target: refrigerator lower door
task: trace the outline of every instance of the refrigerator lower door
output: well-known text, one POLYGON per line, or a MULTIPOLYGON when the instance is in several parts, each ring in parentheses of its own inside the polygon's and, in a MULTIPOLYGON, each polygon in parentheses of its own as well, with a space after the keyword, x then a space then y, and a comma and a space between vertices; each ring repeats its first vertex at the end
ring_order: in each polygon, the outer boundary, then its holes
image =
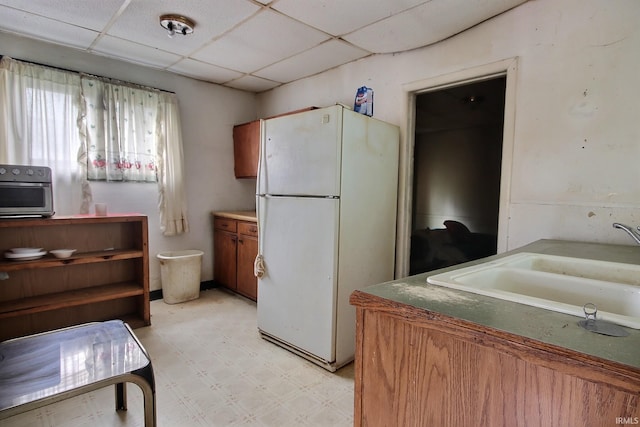
POLYGON ((339 200, 330 198, 288 197, 259 196, 258 200, 259 224, 259 239, 266 273, 258 280, 257 318, 259 330, 284 344, 328 362, 335 361, 335 337, 337 277, 337 256, 339 200))

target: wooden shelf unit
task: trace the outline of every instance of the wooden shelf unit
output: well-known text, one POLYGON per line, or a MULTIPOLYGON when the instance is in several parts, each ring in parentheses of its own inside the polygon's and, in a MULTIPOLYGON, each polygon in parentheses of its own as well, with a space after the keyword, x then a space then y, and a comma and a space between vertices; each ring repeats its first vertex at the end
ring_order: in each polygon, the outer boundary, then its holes
POLYGON ((0 282, 0 340, 31 334, 92 321, 100 321, 119 318, 126 321, 134 328, 150 324, 149 291, 149 270, 147 217, 142 215, 113 215, 104 217, 78 216, 29 219, 0 219, 0 251, 2 255, 14 247, 29 247, 42 248, 47 251, 65 248, 78 250, 68 259, 59 259, 50 254, 36 260, 25 261, 2 259, 0 263, 0 271, 9 276, 0 282))

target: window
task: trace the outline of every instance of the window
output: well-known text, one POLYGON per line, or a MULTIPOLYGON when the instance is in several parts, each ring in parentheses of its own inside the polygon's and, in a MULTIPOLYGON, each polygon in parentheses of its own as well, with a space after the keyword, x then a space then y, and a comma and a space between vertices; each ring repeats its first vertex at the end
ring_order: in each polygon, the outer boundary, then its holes
POLYGON ((87 167, 87 179, 93 180, 157 182, 156 174, 157 130, 160 110, 159 105, 162 101, 160 92, 132 86, 115 84, 96 78, 83 76, 81 80, 83 95, 86 107, 85 113, 88 160, 87 167))

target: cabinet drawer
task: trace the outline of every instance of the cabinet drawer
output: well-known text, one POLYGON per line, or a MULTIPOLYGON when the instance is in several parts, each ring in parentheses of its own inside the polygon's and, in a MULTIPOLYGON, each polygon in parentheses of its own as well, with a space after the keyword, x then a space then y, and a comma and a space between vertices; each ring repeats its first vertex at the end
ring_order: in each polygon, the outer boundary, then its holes
POLYGON ((258 228, 256 223, 250 222, 238 222, 238 233, 240 234, 257 237, 258 235, 258 228))
POLYGON ((237 221, 233 219, 226 218, 220 217, 214 217, 214 229, 218 229, 236 233, 237 229, 237 221))

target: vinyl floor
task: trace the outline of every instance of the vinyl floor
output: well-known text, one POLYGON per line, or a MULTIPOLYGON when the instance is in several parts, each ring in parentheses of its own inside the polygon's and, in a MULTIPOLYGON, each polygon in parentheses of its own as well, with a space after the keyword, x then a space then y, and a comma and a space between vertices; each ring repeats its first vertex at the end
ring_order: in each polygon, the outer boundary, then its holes
MULTIPOLYGON (((151 356, 156 380, 157 422, 159 427, 226 426, 325 426, 336 427, 353 425, 353 363, 331 373, 261 338, 257 331, 255 303, 220 289, 202 291, 199 299, 185 303, 170 305, 158 300, 151 302, 152 325, 134 331, 151 356)), ((35 427, 45 426, 84 427, 143 426, 142 392, 133 384, 128 384, 128 411, 115 412, 113 386, 108 387, 0 421, 0 425, 8 427, 35 427)))

